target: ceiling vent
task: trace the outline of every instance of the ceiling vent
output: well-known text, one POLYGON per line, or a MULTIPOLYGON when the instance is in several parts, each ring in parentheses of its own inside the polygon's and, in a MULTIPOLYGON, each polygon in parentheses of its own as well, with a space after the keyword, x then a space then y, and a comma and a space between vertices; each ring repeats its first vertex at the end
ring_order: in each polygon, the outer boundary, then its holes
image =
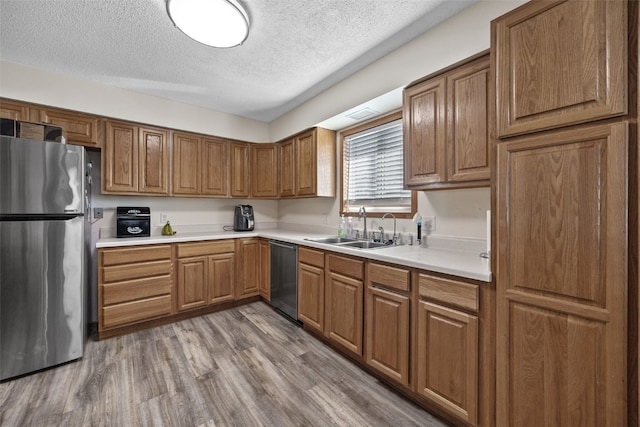
POLYGON ((346 117, 356 120, 361 120, 380 113, 367 107, 364 108, 359 110, 358 110, 346 115, 346 117))

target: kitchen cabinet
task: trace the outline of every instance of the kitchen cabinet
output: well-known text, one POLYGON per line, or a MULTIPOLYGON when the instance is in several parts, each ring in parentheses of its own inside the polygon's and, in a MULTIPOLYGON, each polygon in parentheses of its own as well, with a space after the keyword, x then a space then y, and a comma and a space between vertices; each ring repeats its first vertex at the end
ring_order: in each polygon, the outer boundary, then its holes
POLYGON ((101 338, 106 335, 113 329, 168 315, 172 313, 172 276, 171 245, 152 245, 140 247, 103 249, 98 250, 98 281, 99 285, 98 294, 98 330, 101 338))
POLYGON ((417 276, 420 297, 415 309, 416 329, 416 352, 413 366, 415 374, 415 391, 439 407, 471 425, 477 425, 478 415, 478 397, 479 341, 479 321, 477 315, 479 308, 479 289, 476 285, 420 273, 417 276))
POLYGON ((301 133, 278 144, 279 186, 278 194, 280 198, 324 197, 335 197, 336 185, 336 135, 334 131, 316 127, 301 133))
POLYGON ((30 108, 31 121, 52 124, 63 128, 67 143, 71 144, 80 145, 91 148, 99 148, 103 145, 104 133, 103 129, 104 125, 101 117, 65 110, 52 108, 44 106, 39 106, 36 108, 30 108))
POLYGON ((278 163, 277 156, 277 144, 271 143, 263 143, 259 144, 250 144, 251 178, 251 197, 258 198, 277 198, 278 194, 277 167, 278 163))
POLYGON ((278 194, 280 198, 295 197, 296 162, 295 151, 295 139, 293 138, 278 144, 279 184, 279 190, 278 194))
POLYGON ((629 208, 627 167, 629 144, 628 123, 592 125, 524 137, 497 144, 496 222, 497 226, 497 355, 497 425, 626 425, 627 338, 628 236, 627 213, 629 208))
POLYGON ((628 63, 627 40, 627 1, 592 1, 566 0, 550 2, 530 2, 497 19, 492 22, 492 49, 497 91, 497 132, 499 137, 513 136, 621 115, 627 113, 628 63))
POLYGON ((112 121, 106 121, 106 137, 102 157, 102 192, 106 194, 126 194, 169 195, 169 173, 168 131, 164 129, 141 127, 132 123, 112 121))
POLYGON ((329 254, 326 257, 325 286, 325 334, 330 340, 358 356, 363 356, 363 326, 364 270, 364 260, 329 254))
POLYGON ((227 178, 228 174, 227 161, 229 142, 224 139, 180 132, 173 132, 173 163, 172 167, 173 177, 173 183, 172 194, 177 195, 205 197, 224 197, 228 196, 227 178))
POLYGON ((335 175, 336 155, 335 132, 321 128, 314 128, 295 137, 295 156, 296 160, 295 189, 296 197, 335 197, 336 186, 335 175))
POLYGON ((308 248, 304 247, 300 247, 298 253, 298 319, 304 323, 305 328, 310 328, 322 333, 324 330, 325 292, 325 256, 323 251, 308 248))
POLYGON ((250 163, 249 159, 250 153, 250 144, 248 143, 237 141, 233 141, 230 145, 231 188, 230 191, 232 197, 248 198, 250 195, 250 163))
POLYGON ((178 275, 177 298, 177 310, 182 311, 234 300, 235 266, 235 244, 233 240, 223 240, 218 241, 176 244, 177 271, 178 275))
POLYGON ((268 239, 260 239, 259 244, 260 269, 259 288, 259 293, 266 301, 270 301, 270 293, 271 285, 270 287, 271 275, 271 262, 270 245, 268 239))
POLYGON ((489 77, 489 55, 485 54, 479 57, 470 59, 428 79, 406 88, 403 94, 403 124, 405 161, 405 188, 416 190, 488 186, 490 178, 489 159, 490 136, 488 123, 489 77))
POLYGON ((367 283, 365 303, 365 362, 378 371, 405 386, 409 387, 410 321, 410 272, 406 269, 384 265, 374 262, 367 262, 367 283))
POLYGON ((260 240, 257 238, 243 238, 241 239, 236 239, 236 251, 238 263, 236 271, 237 282, 236 286, 235 295, 236 299, 241 299, 259 295, 261 267, 260 266, 260 240))
POLYGON ((104 123, 100 117, 68 110, 61 109, 18 101, 5 98, 0 98, 0 117, 15 120, 52 124, 63 129, 67 144, 82 145, 91 148, 102 148, 104 137, 104 123))
POLYGON ((29 105, 25 103, 4 98, 0 98, 0 118, 23 121, 29 121, 29 105))

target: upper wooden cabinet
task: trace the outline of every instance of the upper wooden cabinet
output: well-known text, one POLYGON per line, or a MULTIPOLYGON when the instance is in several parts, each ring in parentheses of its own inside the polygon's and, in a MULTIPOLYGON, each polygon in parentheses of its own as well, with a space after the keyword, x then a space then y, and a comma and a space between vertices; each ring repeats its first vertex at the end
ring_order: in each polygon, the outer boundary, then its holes
POLYGON ((336 137, 335 132, 321 128, 314 128, 297 135, 279 144, 278 154, 279 158, 279 197, 283 198, 304 197, 335 197, 336 191, 336 137))
POLYGON ((561 1, 532 1, 493 21, 491 46, 497 89, 497 130, 499 138, 559 127, 627 113, 627 1, 597 1, 565 0, 561 1))
POLYGON ((276 168, 278 163, 277 154, 277 144, 271 143, 250 144, 251 178, 251 196, 258 198, 278 198, 277 172, 276 168))
POLYGON ((489 94, 489 55, 485 55, 464 63, 425 81, 405 89, 403 103, 405 186, 411 190, 488 186, 490 177, 489 158, 488 104, 489 94))
POLYGON ((250 195, 250 152, 249 143, 234 141, 230 145, 230 157, 231 179, 231 185, 230 192, 232 197, 237 197, 248 198, 250 195))
POLYGON ((278 146, 278 161, 279 189, 278 194, 280 198, 291 197, 295 197, 296 162, 295 139, 293 138, 276 145, 278 146))
POLYGON ((204 136, 190 133, 173 132, 173 157, 172 161, 173 183, 172 193, 176 195, 195 196, 209 196, 228 197, 228 162, 229 142, 224 139, 204 136))
POLYGON ((169 168, 168 133, 167 129, 148 128, 125 122, 107 121, 106 126, 106 138, 102 155, 102 193, 125 194, 132 193, 154 195, 169 195, 169 180, 168 176, 169 168))
POLYGON ((0 98, 0 117, 16 120, 36 122, 53 124, 63 129, 67 144, 82 145, 87 147, 102 148, 104 137, 104 123, 100 117, 68 110, 58 109, 40 105, 0 98))
POLYGON ((4 118, 9 119, 16 120, 29 121, 29 105, 22 102, 5 99, 0 99, 0 118, 4 118))
POLYGON ((632 279, 628 273, 629 205, 627 168, 629 143, 627 122, 621 122, 534 135, 497 144, 497 236, 496 280, 497 300, 496 318, 497 346, 497 426, 580 425, 617 426, 626 425, 628 289, 632 279))
POLYGON ((37 108, 37 114, 32 110, 30 114, 32 121, 47 123, 62 127, 66 135, 67 143, 98 148, 102 146, 103 135, 102 122, 100 117, 70 111, 57 109, 42 106, 37 108))

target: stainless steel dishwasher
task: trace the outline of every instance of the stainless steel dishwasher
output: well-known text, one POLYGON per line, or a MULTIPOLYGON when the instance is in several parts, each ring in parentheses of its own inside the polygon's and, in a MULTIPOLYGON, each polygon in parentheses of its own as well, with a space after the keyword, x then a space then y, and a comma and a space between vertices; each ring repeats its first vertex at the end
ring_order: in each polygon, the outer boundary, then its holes
POLYGON ((271 262, 271 303, 277 311, 298 324, 297 309, 297 272, 298 250, 297 245, 280 241, 270 240, 271 262))

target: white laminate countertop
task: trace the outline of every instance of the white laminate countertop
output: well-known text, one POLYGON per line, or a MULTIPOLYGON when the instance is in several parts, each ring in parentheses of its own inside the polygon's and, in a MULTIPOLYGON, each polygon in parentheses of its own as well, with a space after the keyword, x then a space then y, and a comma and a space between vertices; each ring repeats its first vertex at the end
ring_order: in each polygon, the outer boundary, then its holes
POLYGON ((232 231, 193 233, 179 233, 173 236, 156 236, 136 238, 100 238, 96 244, 96 248, 107 248, 168 243, 176 243, 235 238, 260 237, 282 241, 334 252, 421 269, 487 282, 492 282, 489 259, 481 258, 478 252, 414 246, 391 246, 383 248, 369 249, 359 249, 324 243, 315 242, 310 239, 330 237, 326 234, 319 234, 273 229, 248 232, 236 232, 232 231))

